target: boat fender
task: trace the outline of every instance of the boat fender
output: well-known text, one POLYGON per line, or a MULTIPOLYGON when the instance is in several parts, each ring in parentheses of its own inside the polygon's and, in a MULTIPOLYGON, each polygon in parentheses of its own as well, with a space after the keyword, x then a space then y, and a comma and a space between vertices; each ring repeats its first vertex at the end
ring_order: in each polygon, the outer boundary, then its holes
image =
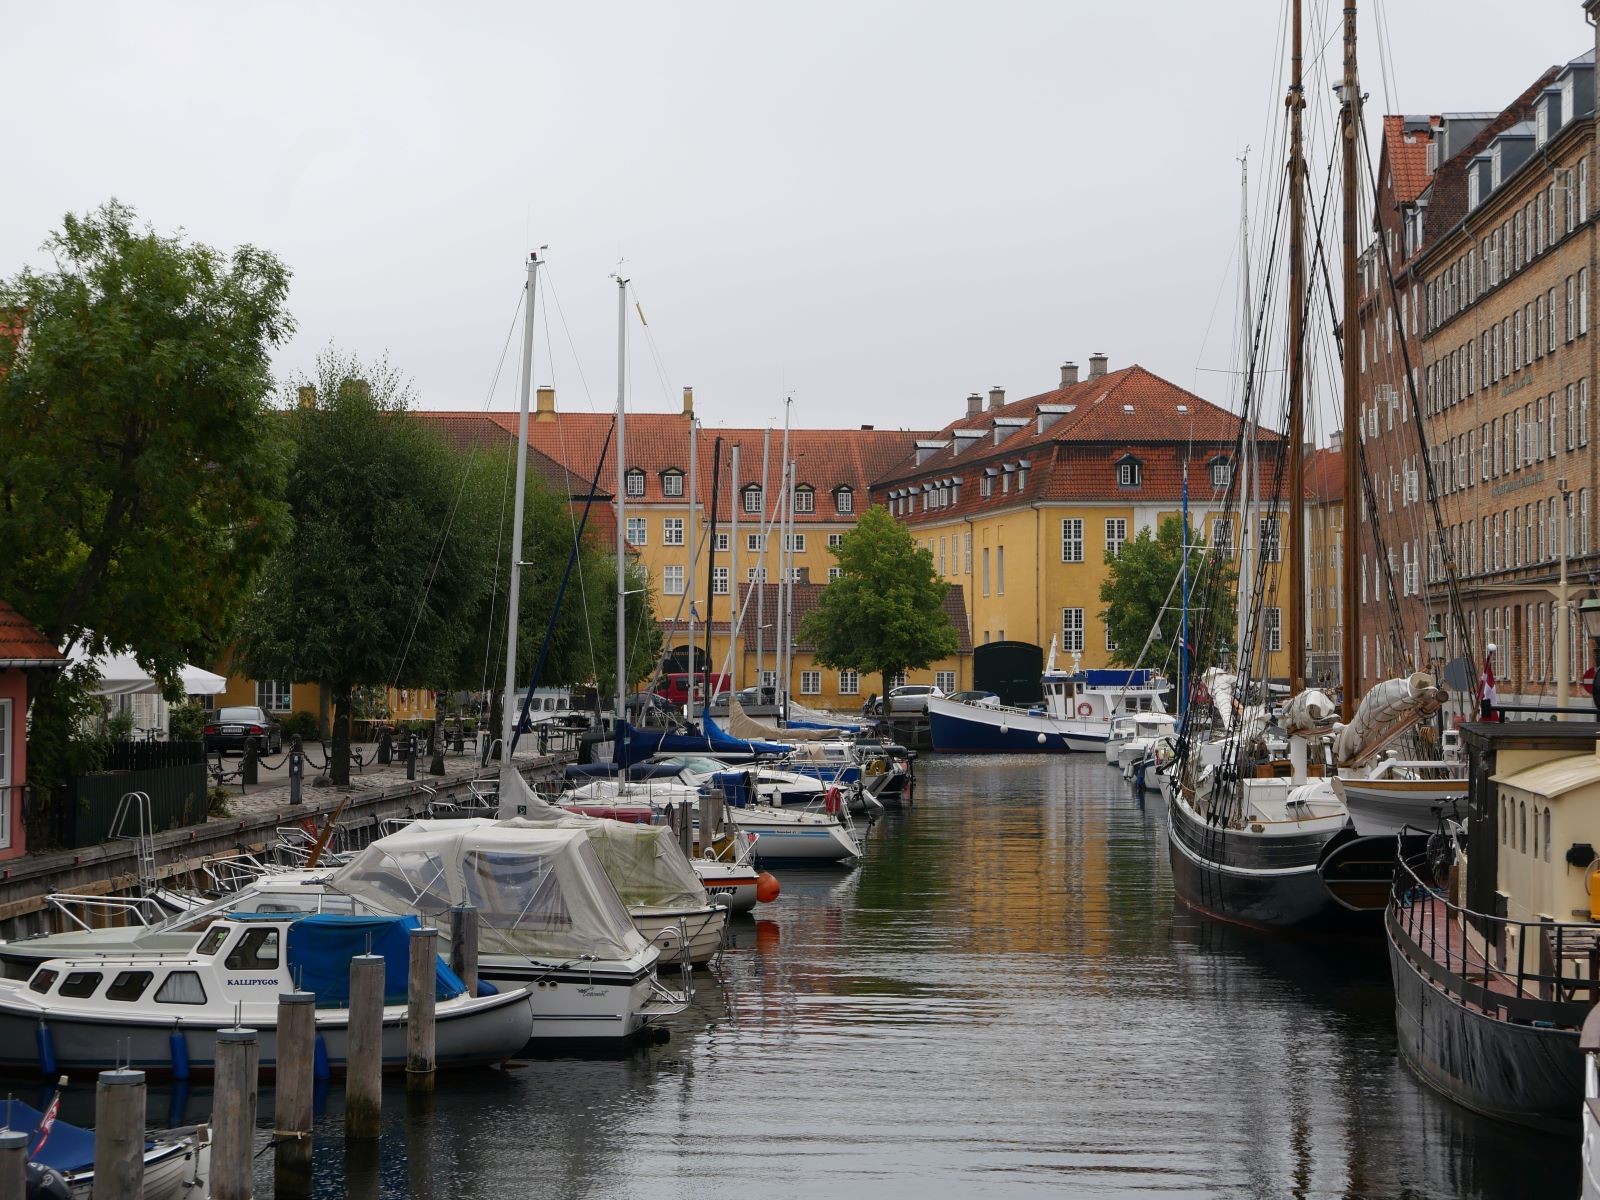
POLYGON ((477 994, 479 998, 493 996, 499 994, 499 989, 494 985, 488 981, 480 978, 477 985, 478 989, 477 994))
POLYGON ((1043 731, 1037 734, 1037 739, 1038 744, 1042 745, 1046 743, 1046 735, 1043 731))
POLYGON ((777 899, 780 892, 780 885, 778 879, 768 871, 762 871, 757 875, 756 894, 758 902, 769 903, 777 899))
POLYGON ((58 1074, 56 1056, 52 1031, 41 1017, 36 1030, 36 1046, 41 1074, 45 1077, 52 1078, 58 1074))
POLYGON ((331 1077, 331 1072, 327 1049, 323 1034, 319 1031, 315 1036, 313 1055, 313 1078, 319 1082, 327 1082, 331 1077))
POLYGON ((827 790, 824 803, 825 812, 831 815, 836 815, 840 812, 841 804, 840 790, 835 786, 830 786, 827 790))
POLYGON ((181 1028, 175 1028, 169 1036, 169 1049, 173 1079, 184 1083, 190 1079, 190 1060, 185 1035, 181 1028))
POLYGON ((1088 718, 1092 713, 1092 707, 1086 700, 1078 704, 1076 708, 1076 712, 1079 717, 1088 718))
POLYGON ((26 1165, 25 1194, 28 1200, 71 1200, 73 1193, 65 1178, 56 1170, 42 1163, 29 1161, 26 1165))

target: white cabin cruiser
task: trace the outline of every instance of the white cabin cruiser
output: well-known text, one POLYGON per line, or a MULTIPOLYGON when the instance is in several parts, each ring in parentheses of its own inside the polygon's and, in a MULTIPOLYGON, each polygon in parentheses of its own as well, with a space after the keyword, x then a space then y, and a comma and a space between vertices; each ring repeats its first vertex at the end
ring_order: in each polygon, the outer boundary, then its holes
MULTIPOLYGON (((415 917, 275 914, 231 914, 214 920, 192 948, 180 953, 52 959, 40 964, 27 981, 0 984, 0 1068, 84 1074, 121 1065, 180 1080, 213 1071, 219 1031, 243 1025, 258 1031, 261 1069, 274 1069, 278 994, 299 989, 318 995, 316 1025, 331 1072, 343 1072, 348 1041, 349 959, 369 951, 386 959, 383 1053, 385 1069, 403 1069, 406 1059, 406 990, 410 930, 419 927, 415 917)), ((491 1065, 513 1056, 527 1043, 534 1024, 529 990, 516 986, 489 995, 469 996, 459 978, 440 960, 436 970, 436 1055, 439 1068, 491 1065)))

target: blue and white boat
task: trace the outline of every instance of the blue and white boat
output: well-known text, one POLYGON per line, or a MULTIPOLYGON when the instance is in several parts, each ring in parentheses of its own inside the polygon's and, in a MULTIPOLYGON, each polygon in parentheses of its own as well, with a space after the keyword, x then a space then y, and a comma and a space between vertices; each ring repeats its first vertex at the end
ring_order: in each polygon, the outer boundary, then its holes
POLYGON ((1105 751, 1113 718, 1124 714, 1165 712, 1163 697, 1170 687, 1160 673, 1148 668, 1076 670, 1056 670, 1054 643, 1041 680, 1043 701, 1027 707, 962 702, 939 696, 929 696, 927 706, 931 740, 936 753, 1067 753, 1077 751, 1105 751))

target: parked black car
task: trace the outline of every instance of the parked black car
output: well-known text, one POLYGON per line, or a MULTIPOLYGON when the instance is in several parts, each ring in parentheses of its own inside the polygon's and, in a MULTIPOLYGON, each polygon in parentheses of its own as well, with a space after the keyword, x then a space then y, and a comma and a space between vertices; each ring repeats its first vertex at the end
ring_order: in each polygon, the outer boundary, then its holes
POLYGON ((243 752, 248 738, 255 737, 260 751, 266 754, 280 753, 283 744, 281 727, 278 721, 263 709, 255 705, 220 708, 207 723, 202 734, 206 752, 243 752))

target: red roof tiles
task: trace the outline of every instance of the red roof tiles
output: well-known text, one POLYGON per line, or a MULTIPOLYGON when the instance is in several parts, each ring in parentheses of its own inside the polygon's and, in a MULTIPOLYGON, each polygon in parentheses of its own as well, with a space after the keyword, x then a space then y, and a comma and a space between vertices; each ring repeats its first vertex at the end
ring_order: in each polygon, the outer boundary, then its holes
POLYGON ((1402 115, 1385 115, 1383 119, 1384 142, 1382 151, 1393 182, 1393 195, 1396 202, 1405 205, 1415 202, 1431 181, 1432 175, 1428 168, 1428 149, 1433 137, 1432 128, 1441 119, 1436 116, 1426 118, 1430 128, 1406 130, 1408 118, 1402 115))
POLYGON ((4 600, 0 600, 0 667, 55 666, 63 665, 64 659, 58 649, 33 625, 4 600))

